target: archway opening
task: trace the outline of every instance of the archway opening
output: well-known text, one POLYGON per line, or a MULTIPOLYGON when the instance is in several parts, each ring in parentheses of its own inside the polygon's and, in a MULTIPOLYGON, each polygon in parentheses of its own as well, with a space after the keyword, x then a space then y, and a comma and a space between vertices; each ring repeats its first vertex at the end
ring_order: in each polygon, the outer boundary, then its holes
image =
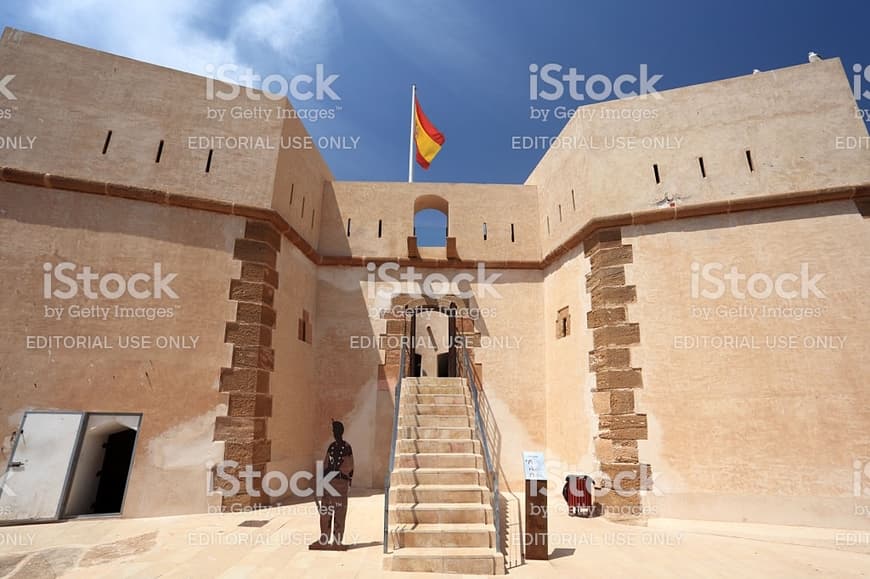
POLYGON ((448 204, 446 200, 434 195, 424 195, 415 199, 414 210, 414 233, 419 247, 446 247, 449 227, 448 212, 448 204))
POLYGON ((422 311, 417 311, 411 318, 411 376, 420 377, 453 377, 457 376, 456 361, 456 350, 454 346, 456 329, 455 318, 451 312, 446 312, 439 309, 427 309, 422 311))
POLYGON ((419 247, 446 247, 447 231, 447 215, 435 209, 425 209, 415 214, 414 223, 414 234, 417 239, 417 243, 419 247))

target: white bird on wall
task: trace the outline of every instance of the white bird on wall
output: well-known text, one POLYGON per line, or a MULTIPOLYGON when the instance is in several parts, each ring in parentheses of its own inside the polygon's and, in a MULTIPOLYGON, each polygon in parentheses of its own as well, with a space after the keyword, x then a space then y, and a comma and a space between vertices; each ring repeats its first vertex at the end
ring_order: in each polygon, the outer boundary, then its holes
POLYGON ((811 50, 808 54, 808 62, 812 63, 813 62, 818 62, 822 60, 822 57, 818 54, 812 51, 811 50))
POLYGON ((757 69, 753 69, 752 74, 755 75, 761 73, 762 71, 756 68, 757 69))
POLYGON ((683 197, 682 195, 665 192, 664 197, 660 200, 653 202, 653 204, 656 208, 675 207, 678 201, 683 201, 690 196, 683 197))

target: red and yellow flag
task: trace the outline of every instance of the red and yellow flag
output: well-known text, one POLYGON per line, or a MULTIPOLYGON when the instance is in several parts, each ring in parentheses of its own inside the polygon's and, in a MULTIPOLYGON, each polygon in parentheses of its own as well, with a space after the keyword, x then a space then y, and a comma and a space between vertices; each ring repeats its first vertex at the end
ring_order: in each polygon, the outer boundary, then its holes
POLYGON ((429 120, 423 112, 419 102, 415 97, 415 115, 414 115, 415 127, 416 161, 424 169, 428 169, 431 162, 439 152, 446 139, 429 120))

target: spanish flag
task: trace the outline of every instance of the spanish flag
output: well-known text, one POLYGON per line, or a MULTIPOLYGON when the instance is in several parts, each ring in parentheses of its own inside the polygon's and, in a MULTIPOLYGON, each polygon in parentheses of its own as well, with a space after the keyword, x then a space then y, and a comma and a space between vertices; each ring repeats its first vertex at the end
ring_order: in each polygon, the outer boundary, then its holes
POLYGON ((423 112, 419 102, 415 94, 414 99, 415 111, 414 118, 415 128, 414 133, 416 148, 416 162, 424 169, 428 169, 431 162, 439 152, 446 139, 429 120, 423 112))

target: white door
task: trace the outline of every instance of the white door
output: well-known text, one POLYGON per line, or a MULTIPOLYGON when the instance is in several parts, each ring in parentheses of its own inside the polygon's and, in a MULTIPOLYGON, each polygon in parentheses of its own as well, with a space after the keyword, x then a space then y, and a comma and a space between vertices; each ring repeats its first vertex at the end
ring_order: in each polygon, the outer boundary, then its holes
POLYGON ((85 413, 73 412, 47 412, 33 411, 25 413, 5 475, 0 481, 0 523, 57 520, 60 516, 63 501, 68 487, 71 468, 80 438, 85 413))

